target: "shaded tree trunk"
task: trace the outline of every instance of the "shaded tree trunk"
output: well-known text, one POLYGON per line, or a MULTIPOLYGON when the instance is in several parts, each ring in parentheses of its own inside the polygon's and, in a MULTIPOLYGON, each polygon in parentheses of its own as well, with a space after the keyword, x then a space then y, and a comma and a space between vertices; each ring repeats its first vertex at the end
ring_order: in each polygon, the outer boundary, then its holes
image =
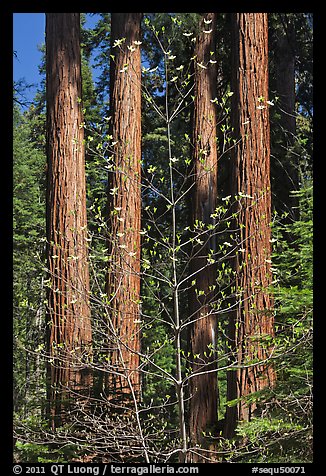
POLYGON ((112 49, 110 85, 111 95, 110 111, 112 123, 113 149, 112 163, 113 167, 109 177, 109 266, 107 282, 107 290, 110 303, 110 320, 109 324, 110 346, 110 360, 111 370, 107 379, 107 386, 110 397, 130 396, 134 390, 137 397, 140 391, 139 357, 140 345, 140 239, 141 213, 141 54, 139 45, 142 13, 112 13, 111 22, 111 33, 112 49))
MULTIPOLYGON (((217 197, 217 154, 216 131, 217 124, 216 107, 212 101, 216 96, 217 73, 215 63, 216 35, 216 13, 204 13, 200 23, 200 30, 195 48, 195 76, 193 134, 194 150, 193 154, 194 184, 192 202, 192 221, 193 227, 198 233, 202 233, 203 229, 197 222, 203 223, 206 231, 200 238, 202 244, 194 245, 190 270, 192 277, 196 282, 191 291, 191 303, 190 307, 192 324, 190 331, 190 349, 193 361, 192 372, 204 372, 202 374, 191 378, 189 388, 190 395, 189 412, 189 423, 190 437, 192 445, 202 445, 207 448, 208 444, 203 437, 203 432, 212 430, 217 421, 217 404, 218 400, 217 377, 217 372, 204 373, 216 369, 215 353, 217 324, 212 304, 214 297, 214 288, 216 284, 216 277, 215 266, 208 262, 208 256, 216 251, 216 241, 212 230, 208 231, 207 226, 214 224, 211 215, 215 210, 217 197)), ((194 457, 193 461, 201 461, 200 457, 194 457)))
POLYGON ((87 360, 90 356, 92 339, 89 300, 89 275, 87 253, 87 232, 83 129, 82 125, 83 119, 81 97, 80 13, 47 13, 46 18, 46 74, 47 122, 47 257, 50 283, 48 293, 48 340, 50 359, 48 370, 48 394, 50 415, 52 427, 59 425, 65 421, 65 410, 69 410, 76 399, 82 396, 88 397, 92 383, 92 377, 87 368, 87 360))
POLYGON ((232 168, 232 187, 234 195, 242 195, 233 211, 237 214, 236 225, 238 232, 238 244, 233 265, 236 284, 235 312, 230 313, 229 341, 233 355, 232 362, 242 367, 237 371, 228 371, 227 396, 228 401, 240 398, 239 404, 227 408, 226 419, 225 436, 229 437, 233 435, 237 420, 250 421, 256 408, 255 400, 248 399, 253 393, 273 385, 275 380, 274 371, 268 359, 270 352, 270 340, 274 337, 273 324, 273 299, 269 288, 272 282, 271 267, 271 226, 270 151, 270 141, 268 91, 268 36, 267 13, 240 13, 232 15, 232 43, 233 49, 232 82, 233 98, 232 109, 232 120, 237 144, 234 149, 232 168))
MULTIPOLYGON (((291 14, 279 14, 281 24, 275 33, 276 37, 275 54, 275 66, 276 94, 279 98, 277 104, 280 117, 278 123, 281 129, 273 149, 272 164, 272 168, 276 170, 274 174, 277 178, 273 184, 273 194, 275 198, 275 208, 280 213, 284 212, 289 213, 289 219, 298 219, 298 199, 291 195, 291 191, 299 189, 299 166, 297 154, 293 154, 293 147, 295 143, 296 128, 295 103, 296 99, 295 84, 295 31, 293 21, 291 14)), ((290 220, 285 220, 286 224, 290 220)))
POLYGON ((288 22, 284 24, 282 29, 279 33, 277 38, 276 53, 276 85, 277 95, 279 96, 281 112, 281 119, 284 131, 287 135, 290 143, 293 144, 296 129, 295 106, 295 100, 296 96, 295 91, 295 30, 290 18, 288 22))

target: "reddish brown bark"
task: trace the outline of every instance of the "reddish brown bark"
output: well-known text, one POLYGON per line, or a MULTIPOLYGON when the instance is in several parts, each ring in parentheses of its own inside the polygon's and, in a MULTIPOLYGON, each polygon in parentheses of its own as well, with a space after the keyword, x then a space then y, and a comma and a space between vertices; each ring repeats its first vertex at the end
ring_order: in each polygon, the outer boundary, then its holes
POLYGON ((48 371, 49 383, 48 393, 52 426, 64 421, 64 411, 70 400, 75 400, 79 395, 89 394, 92 379, 83 362, 87 359, 91 351, 92 336, 89 303, 89 276, 87 256, 85 171, 84 162, 84 134, 82 126, 83 116, 80 102, 81 96, 80 14, 76 13, 48 13, 46 17, 46 66, 47 76, 46 83, 47 105, 47 217, 47 255, 50 283, 48 294, 48 325, 49 351, 51 359, 48 371))
POLYGON ((109 226, 110 230, 109 251, 109 268, 107 286, 111 312, 109 328, 111 347, 110 357, 111 371, 107 379, 109 395, 119 399, 119 394, 131 395, 131 385, 137 396, 140 391, 139 357, 140 345, 140 237, 141 215, 141 54, 139 44, 141 32, 140 28, 142 13, 112 13, 112 26, 111 31, 113 60, 111 62, 111 107, 113 146, 113 171, 109 177, 109 226), (119 46, 115 46, 115 40, 124 39, 119 46))
POLYGON ((256 407, 255 401, 251 403, 245 399, 255 392, 274 385, 275 375, 272 365, 268 360, 270 352, 270 338, 274 337, 273 324, 273 299, 269 289, 272 280, 271 269, 271 226, 270 151, 270 138, 268 96, 268 34, 267 13, 241 13, 233 15, 232 25, 233 43, 233 91, 232 118, 236 140, 240 141, 234 149, 232 172, 234 195, 244 194, 249 197, 241 198, 237 206, 238 247, 234 264, 237 297, 236 310, 230 317, 230 343, 234 353, 234 358, 239 366, 248 366, 236 371, 228 371, 228 400, 242 398, 238 405, 227 409, 226 428, 226 435, 231 436, 238 420, 250 420, 256 407), (263 361, 257 365, 251 365, 256 361, 263 361))
MULTIPOLYGON (((215 354, 216 317, 211 306, 214 296, 213 287, 216 283, 215 265, 208 263, 208 256, 216 247, 212 231, 208 231, 199 237, 203 244, 194 244, 191 266, 192 280, 196 280, 191 299, 191 318, 193 322, 190 332, 190 347, 193 358, 193 372, 203 372, 203 374, 191 378, 189 387, 190 395, 189 410, 190 414, 189 423, 191 441, 193 445, 204 445, 203 432, 212 430, 217 420, 217 403, 218 399, 217 380, 217 372, 204 373, 216 369, 215 354)), ((215 211, 217 195, 217 181, 216 106, 212 101, 216 96, 216 75, 215 56, 210 52, 215 52, 216 44, 216 13, 204 13, 200 23, 200 29, 195 49, 195 76, 193 133, 194 151, 193 159, 194 169, 194 184, 192 204, 192 222, 195 229, 197 221, 202 222, 206 228, 212 224, 211 214, 215 211)), ((201 234, 203 229, 199 226, 196 230, 201 234)))

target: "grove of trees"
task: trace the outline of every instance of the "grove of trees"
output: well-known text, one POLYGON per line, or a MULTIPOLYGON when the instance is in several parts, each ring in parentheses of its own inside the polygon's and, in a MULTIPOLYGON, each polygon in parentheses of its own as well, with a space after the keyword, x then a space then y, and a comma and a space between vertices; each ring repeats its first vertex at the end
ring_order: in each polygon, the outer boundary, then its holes
POLYGON ((14 458, 15 462, 234 463, 308 463, 312 461, 312 214, 313 210, 312 135, 312 55, 313 19, 311 13, 99 13, 94 28, 86 28, 86 13, 47 13, 43 61, 39 68, 44 80, 31 105, 24 105, 24 83, 14 84, 13 122, 14 232, 14 458))

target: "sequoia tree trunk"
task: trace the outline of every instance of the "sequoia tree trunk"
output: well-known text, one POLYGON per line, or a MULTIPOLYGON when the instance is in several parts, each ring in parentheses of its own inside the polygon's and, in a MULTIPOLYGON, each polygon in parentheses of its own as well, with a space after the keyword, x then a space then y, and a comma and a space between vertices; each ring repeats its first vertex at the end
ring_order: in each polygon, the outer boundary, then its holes
POLYGON ((296 96, 295 91, 295 31, 293 23, 289 17, 288 21, 278 33, 277 38, 277 42, 275 55, 276 65, 276 91, 279 98, 281 111, 281 120, 284 131, 290 143, 293 145, 296 127, 295 106, 295 100, 296 96))
MULTIPOLYGON (((190 378, 189 385, 190 398, 189 409, 190 414, 189 421, 191 446, 201 446, 207 450, 209 446, 208 442, 203 436, 203 432, 212 430, 217 421, 217 407, 218 397, 216 363, 216 332, 217 328, 216 317, 212 305, 215 293, 216 278, 215 265, 209 262, 209 255, 211 260, 216 249, 216 241, 213 230, 209 228, 213 223, 212 214, 215 210, 217 197, 217 154, 216 131, 217 124, 216 105, 212 102, 216 97, 216 89, 217 75, 215 63, 216 33, 216 13, 205 13, 202 18, 195 48, 195 79, 194 102, 193 135, 194 150, 193 157, 194 182, 192 202, 192 222, 194 231, 201 234, 198 243, 194 245, 191 263, 191 280, 196 282, 191 291, 191 309, 190 348, 193 362, 192 369, 193 374, 201 373, 190 378)), ((194 461, 205 461, 198 448, 192 459, 194 461)))
POLYGON ((140 346, 140 254, 141 200, 141 54, 139 45, 141 32, 141 13, 112 13, 111 41, 112 47, 110 86, 111 94, 110 112, 112 123, 113 146, 112 167, 109 177, 109 266, 107 282, 107 290, 110 303, 110 320, 109 325, 110 347, 110 368, 107 380, 107 387, 110 398, 128 397, 134 393, 138 399, 140 391, 139 356, 140 346))
POLYGON ((80 13, 47 13, 46 18, 46 87, 47 109, 47 256, 50 284, 48 290, 48 343, 50 356, 48 370, 48 391, 50 418, 53 428, 65 422, 65 411, 69 411, 74 401, 82 397, 87 399, 92 385, 92 377, 86 366, 91 352, 92 337, 89 301, 89 273, 88 266, 86 205, 83 120, 81 100, 82 92, 80 42, 80 13))
POLYGON ((285 212, 288 214, 287 219, 283 219, 283 223, 288 223, 299 217, 298 208, 298 199, 290 193, 299 189, 299 165, 298 156, 293 150, 296 134, 296 118, 295 103, 296 99, 295 84, 295 30, 293 22, 293 18, 291 14, 279 14, 282 21, 282 26, 275 32, 276 36, 275 61, 276 95, 278 96, 278 109, 280 116, 278 123, 281 129, 278 139, 274 146, 272 167, 274 167, 276 180, 273 185, 273 194, 275 197, 275 209, 281 214, 285 212))
POLYGON ((271 265, 271 198, 270 175, 270 141, 268 87, 268 32, 267 13, 239 13, 232 15, 232 44, 233 48, 232 81, 233 98, 232 107, 232 120, 237 144, 234 149, 232 168, 232 183, 233 195, 240 197, 235 207, 238 244, 234 261, 236 299, 234 312, 230 313, 229 341, 233 356, 232 362, 240 369, 228 371, 228 381, 227 396, 228 401, 240 399, 237 405, 227 407, 226 418, 225 436, 232 437, 238 419, 248 421, 252 418, 256 405, 253 393, 273 385, 275 381, 275 374, 269 358, 271 350, 271 342, 274 335, 273 300, 270 289, 272 280, 271 265))

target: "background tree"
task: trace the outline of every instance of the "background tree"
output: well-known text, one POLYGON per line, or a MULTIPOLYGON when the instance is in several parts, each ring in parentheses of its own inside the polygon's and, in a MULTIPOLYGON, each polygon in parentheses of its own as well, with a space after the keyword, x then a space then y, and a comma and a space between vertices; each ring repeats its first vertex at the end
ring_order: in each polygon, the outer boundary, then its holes
POLYGON ((48 290, 48 341, 50 357, 48 384, 48 396, 52 427, 64 422, 64 411, 69 399, 74 400, 79 396, 91 392, 92 379, 87 369, 87 361, 90 355, 92 338, 89 302, 89 276, 87 256, 87 233, 83 120, 81 105, 82 86, 81 80, 80 29, 80 17, 78 13, 64 14, 48 13, 46 17, 46 56, 47 134, 47 255, 50 284, 48 290))
POLYGON ((299 161, 294 149, 296 138, 296 87, 295 83, 296 79, 296 44, 294 20, 294 14, 278 14, 271 17, 271 41, 274 42, 272 67, 275 69, 274 77, 271 81, 271 88, 274 93, 276 98, 275 102, 277 109, 277 113, 273 115, 277 125, 281 130, 277 136, 278 140, 273 140, 272 147, 271 166, 273 169, 274 175, 278 179, 273 181, 274 205, 280 214, 285 213, 289 220, 293 219, 298 211, 298 201, 291 192, 299 190, 299 161))
POLYGON ((14 361, 14 410, 21 416, 41 413, 38 402, 41 395, 45 398, 45 388, 43 379, 44 363, 40 357, 36 358, 28 352, 27 348, 43 349, 45 326, 44 320, 45 276, 43 269, 44 265, 45 194, 44 171, 46 160, 43 148, 40 144, 40 139, 36 140, 33 136, 34 123, 27 114, 23 114, 15 103, 13 114, 13 240, 14 247, 13 260, 13 313, 14 317, 13 324, 15 344, 14 361))
POLYGON ((140 390, 139 360, 140 342, 139 320, 140 316, 140 259, 141 195, 141 68, 140 35, 141 13, 111 13, 111 43, 112 51, 110 73, 110 110, 112 125, 111 133, 113 141, 112 170, 109 175, 109 266, 107 282, 107 291, 110 303, 109 333, 112 345, 110 352, 112 371, 108 376, 108 387, 110 395, 118 398, 119 394, 139 394, 140 390))
MULTIPOLYGON (((190 437, 194 445, 201 445, 203 433, 216 424, 218 403, 217 372, 204 373, 216 367, 215 354, 217 326, 216 317, 212 304, 214 299, 216 284, 216 265, 207 263, 208 257, 216 252, 216 238, 214 229, 203 235, 199 243, 194 244, 190 270, 191 281, 196 281, 191 293, 190 310, 190 318, 192 322, 190 333, 190 351, 193 357, 193 373, 200 372, 201 374, 190 379, 189 391, 190 395, 189 414, 190 437)), ((194 52, 195 58, 193 130, 193 177, 194 185, 192 195, 192 227, 200 233, 203 225, 207 227, 215 225, 212 216, 217 204, 217 145, 216 136, 217 132, 216 95, 217 74, 215 54, 216 46, 216 13, 205 13, 201 18, 198 35, 194 52)))
POLYGON ((270 141, 268 87, 268 33, 267 14, 240 13, 232 15, 233 74, 231 87, 234 93, 232 97, 232 119, 235 137, 238 142, 234 149, 232 181, 233 194, 241 199, 236 206, 237 248, 234 260, 235 282, 235 293, 239 300, 230 316, 230 341, 234 354, 233 359, 239 371, 228 371, 228 401, 236 400, 236 405, 227 407, 225 435, 231 436, 234 431, 237 420, 250 420, 257 406, 253 395, 267 387, 274 385, 275 374, 269 360, 274 333, 273 304, 270 287, 272 282, 271 263, 271 197, 270 174, 270 141))

